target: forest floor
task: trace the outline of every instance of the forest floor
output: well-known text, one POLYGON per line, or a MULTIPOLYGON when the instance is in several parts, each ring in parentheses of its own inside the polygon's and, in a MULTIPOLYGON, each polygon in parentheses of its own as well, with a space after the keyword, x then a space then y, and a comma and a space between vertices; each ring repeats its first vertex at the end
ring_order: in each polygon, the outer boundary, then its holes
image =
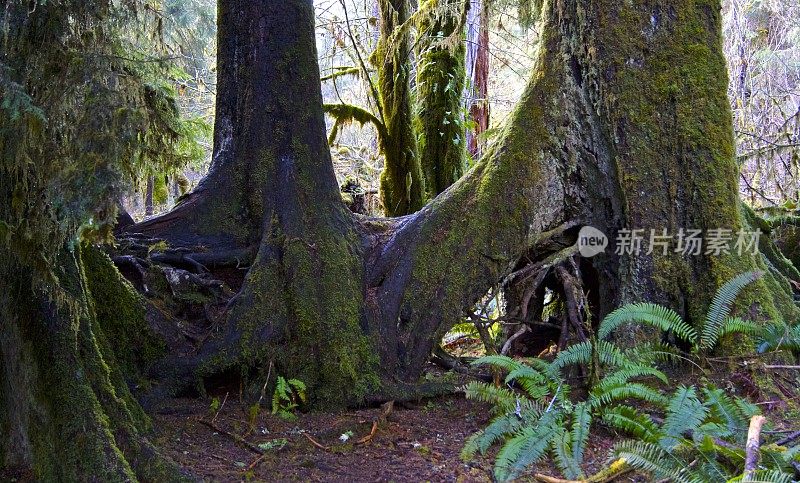
MULTIPOLYGON (((170 404, 170 414, 155 415, 153 419, 157 432, 156 444, 177 462, 196 476, 205 480, 220 481, 340 481, 352 482, 409 481, 491 482, 492 459, 489 455, 470 462, 463 462, 458 455, 467 438, 487 423, 490 417, 488 406, 454 395, 419 402, 413 405, 395 406, 366 444, 353 444, 372 433, 373 422, 381 420, 382 408, 376 408, 338 412, 299 413, 297 421, 288 421, 267 413, 258 416, 254 425, 249 424, 248 406, 229 398, 218 413, 210 409, 208 400, 180 399, 170 404), (223 433, 199 421, 210 422, 216 415, 213 425, 223 433), (339 437, 349 433, 350 437, 344 444, 339 437), (242 436, 253 448, 237 438, 242 436)), ((591 471, 601 468, 614 441, 611 435, 594 437, 585 457, 591 471)), ((523 480, 532 478, 533 472, 557 475, 552 466, 546 462, 531 470, 523 480)), ((618 482, 645 481, 634 477, 621 477, 618 482)))

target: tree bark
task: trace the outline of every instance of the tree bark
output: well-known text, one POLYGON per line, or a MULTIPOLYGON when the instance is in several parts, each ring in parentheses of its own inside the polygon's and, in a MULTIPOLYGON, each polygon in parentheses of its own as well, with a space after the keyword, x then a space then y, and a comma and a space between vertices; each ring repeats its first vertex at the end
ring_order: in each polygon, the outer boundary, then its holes
POLYGON ((413 124, 410 51, 408 29, 398 30, 401 25, 408 20, 412 12, 409 0, 379 0, 380 22, 380 37, 377 48, 372 57, 378 73, 378 89, 380 96, 381 118, 386 128, 387 138, 384 143, 384 168, 380 180, 380 191, 385 213, 389 216, 400 216, 415 212, 423 206, 426 192, 413 124))

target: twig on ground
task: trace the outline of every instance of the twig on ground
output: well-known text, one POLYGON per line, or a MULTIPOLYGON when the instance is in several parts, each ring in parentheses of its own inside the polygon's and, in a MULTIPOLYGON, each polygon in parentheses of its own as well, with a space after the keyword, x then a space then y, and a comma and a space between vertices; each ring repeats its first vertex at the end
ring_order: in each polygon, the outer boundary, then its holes
POLYGON ((201 419, 199 419, 198 422, 208 427, 217 432, 230 438, 237 443, 249 450, 259 455, 263 455, 264 451, 257 446, 245 440, 239 436, 235 434, 218 427, 215 423, 201 419))
POLYGON ((226 391, 226 394, 220 406, 217 410, 214 416, 211 421, 212 424, 214 424, 218 416, 225 405, 228 397, 228 393, 226 391))
POLYGON ((316 440, 306 433, 302 433, 304 437, 305 437, 316 447, 325 451, 330 451, 331 448, 329 446, 325 446, 316 441, 316 440))
POLYGON ((371 432, 366 436, 358 440, 356 443, 358 445, 364 444, 370 441, 375 435, 377 431, 379 424, 384 423, 389 415, 392 411, 394 406, 394 401, 389 401, 382 406, 383 410, 381 414, 377 419, 373 421, 371 432))

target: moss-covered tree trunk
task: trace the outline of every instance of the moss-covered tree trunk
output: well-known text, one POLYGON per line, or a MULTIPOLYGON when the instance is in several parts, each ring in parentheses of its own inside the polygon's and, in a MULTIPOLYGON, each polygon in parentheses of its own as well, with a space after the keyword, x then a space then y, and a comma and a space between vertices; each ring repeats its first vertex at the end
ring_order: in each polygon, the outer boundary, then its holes
POLYGON ((0 392, 0 468, 27 474, 39 481, 134 481, 138 479, 171 481, 184 479, 175 465, 160 455, 147 438, 151 423, 127 388, 160 351, 144 321, 144 307, 138 295, 122 277, 107 256, 94 247, 74 248, 64 247, 59 254, 58 289, 37 283, 25 268, 5 259, 0 264, 0 392))
MULTIPOLYGON (((673 2, 667 7, 597 1, 567 1, 543 5, 542 44, 535 72, 501 137, 470 172, 414 215, 389 220, 354 218, 343 205, 337 191, 325 139, 313 38, 313 14, 310 3, 297 0, 276 5, 268 2, 223 2, 221 9, 221 62, 248 60, 227 70, 237 79, 220 79, 223 115, 226 96, 237 99, 234 124, 219 121, 214 166, 225 166, 226 178, 244 183, 192 194, 209 212, 238 213, 238 218, 211 218, 199 229, 190 205, 133 229, 164 238, 172 245, 232 226, 250 226, 258 249, 241 291, 231 304, 225 330, 212 336, 194 358, 168 361, 175 374, 168 387, 193 383, 192 377, 218 374, 235 367, 260 367, 274 360, 281 372, 306 380, 316 401, 355 403, 408 388, 418 376, 434 344, 470 305, 520 263, 521 258, 539 260, 553 253, 552 234, 571 242, 582 224, 598 227, 614 238, 619 229, 729 228, 735 232, 746 224, 737 196, 730 117, 725 96, 725 66, 720 47, 719 3, 673 2)), ((736 273, 770 266, 764 256, 649 254, 634 256, 599 256, 582 262, 588 289, 598 294, 592 311, 600 317, 622 302, 647 299, 672 306, 695 321, 704 312, 713 289, 736 273)), ((777 272, 771 271, 749 291, 754 312, 771 317, 794 315, 790 287, 777 272)), ((212 258, 207 247, 197 254, 212 258)))
POLYGON ((417 118, 420 158, 428 195, 431 199, 446 189, 463 175, 466 165, 466 154, 465 125, 462 110, 462 98, 465 80, 465 46, 463 40, 467 3, 455 0, 432 1, 425 7, 429 12, 420 23, 421 34, 419 60, 417 68, 417 118))
POLYGON ((413 102, 410 80, 412 76, 410 58, 409 29, 406 23, 413 12, 409 0, 378 0, 380 16, 380 32, 378 45, 371 58, 377 69, 382 120, 386 129, 386 138, 383 142, 384 168, 380 180, 380 191, 385 213, 389 216, 405 215, 419 210, 425 202, 425 189, 423 176, 413 124, 413 102))

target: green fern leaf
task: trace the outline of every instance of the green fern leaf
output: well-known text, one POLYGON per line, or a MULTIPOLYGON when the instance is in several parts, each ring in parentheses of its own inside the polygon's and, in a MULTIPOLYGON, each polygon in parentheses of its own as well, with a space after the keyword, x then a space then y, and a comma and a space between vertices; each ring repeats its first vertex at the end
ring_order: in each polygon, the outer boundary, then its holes
POLYGON ((709 349, 713 347, 719 338, 725 320, 729 315, 734 300, 745 287, 762 276, 762 272, 758 271, 749 271, 741 274, 728 281, 719 288, 713 298, 703 325, 700 341, 700 347, 703 349, 709 349))
POLYGON ((699 400, 694 387, 679 386, 669 401, 667 408, 667 415, 662 428, 664 435, 660 442, 661 446, 667 449, 673 448, 679 443, 679 439, 685 433, 698 427, 706 417, 708 410, 699 400))
POLYGON ((598 339, 606 339, 620 326, 629 322, 640 322, 649 324, 665 331, 671 331, 681 338, 693 344, 697 338, 696 331, 689 325, 673 310, 656 304, 643 302, 641 303, 627 304, 615 310, 605 317, 601 323, 598 332, 598 339))
POLYGON ((603 422, 609 426, 630 434, 640 440, 650 443, 657 443, 661 437, 661 432, 659 427, 648 415, 641 413, 633 407, 622 405, 616 405, 616 406, 603 410, 601 418, 603 422))
MULTIPOLYGON (((592 414, 589 405, 585 402, 581 402, 576 404, 573 410, 573 421, 571 431, 571 441, 570 445, 572 449, 572 460, 579 466, 583 461, 583 457, 585 446, 589 436, 592 419, 592 414)), ((577 476, 572 477, 567 478, 577 478, 577 476)))
POLYGON ((573 480, 580 478, 582 475, 582 470, 579 464, 574 459, 572 455, 571 440, 570 434, 563 428, 559 428, 556 434, 551 441, 551 443, 554 459, 559 469, 566 478, 573 480))

